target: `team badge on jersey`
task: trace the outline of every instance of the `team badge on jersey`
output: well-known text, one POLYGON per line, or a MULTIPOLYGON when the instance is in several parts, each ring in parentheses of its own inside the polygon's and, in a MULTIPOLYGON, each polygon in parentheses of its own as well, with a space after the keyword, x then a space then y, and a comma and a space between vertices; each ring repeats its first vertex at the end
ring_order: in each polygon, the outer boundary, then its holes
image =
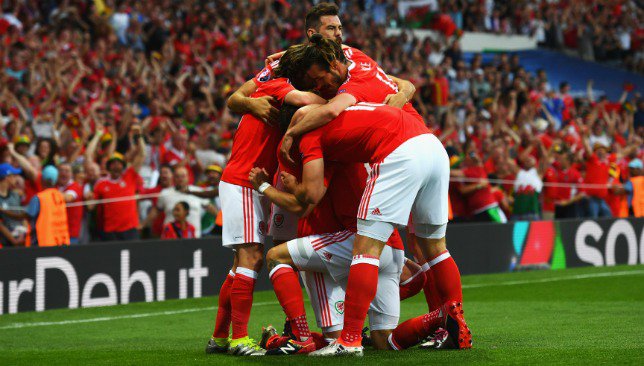
POLYGON ((274 215, 274 217, 273 222, 276 228, 281 228, 284 222, 284 216, 281 214, 278 214, 274 215))
POLYGON ((265 82, 269 80, 270 80, 271 73, 269 69, 268 68, 264 68, 260 74, 259 74, 257 79, 261 82, 265 82))
POLYGON ((334 306, 336 311, 340 314, 344 314, 345 305, 344 307, 344 301, 337 301, 334 306))

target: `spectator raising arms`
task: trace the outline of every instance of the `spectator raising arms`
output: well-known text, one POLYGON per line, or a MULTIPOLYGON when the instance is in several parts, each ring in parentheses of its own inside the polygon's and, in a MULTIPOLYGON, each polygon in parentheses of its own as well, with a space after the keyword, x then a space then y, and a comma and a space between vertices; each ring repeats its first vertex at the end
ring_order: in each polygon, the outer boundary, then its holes
POLYGON ((145 159, 145 147, 139 125, 133 125, 130 132, 130 136, 134 143, 129 154, 129 162, 121 153, 113 153, 106 162, 106 167, 109 173, 109 177, 99 179, 93 189, 95 199, 108 201, 98 207, 99 211, 100 232, 102 239, 107 241, 122 240, 135 240, 139 238, 138 228, 139 220, 136 201, 134 197, 141 185, 141 179, 138 173, 145 159))

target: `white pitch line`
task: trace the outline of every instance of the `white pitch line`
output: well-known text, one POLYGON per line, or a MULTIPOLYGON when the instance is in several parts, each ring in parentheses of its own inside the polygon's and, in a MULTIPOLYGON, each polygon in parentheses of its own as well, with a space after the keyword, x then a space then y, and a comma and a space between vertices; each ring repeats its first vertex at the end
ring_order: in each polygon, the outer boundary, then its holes
POLYGON ((631 271, 621 271, 590 274, 586 274, 571 276, 565 276, 540 279, 516 281, 510 281, 495 283, 471 284, 462 286, 463 289, 478 288, 486 287, 507 286, 539 283, 557 282, 561 281, 585 279, 592 278, 611 277, 635 275, 644 274, 644 270, 633 270, 631 271))
MULTIPOLYGON (((217 310, 217 307, 203 307, 197 308, 178 310, 133 314, 108 317, 102 317, 72 320, 49 322, 30 322, 16 323, 6 326, 0 327, 0 330, 11 329, 17 329, 31 327, 76 324, 98 322, 126 319, 132 319, 156 316, 173 315, 196 312, 217 310)), ((527 280, 517 281, 510 281, 494 283, 463 285, 463 289, 480 288, 486 287, 505 286, 552 282, 593 278, 625 276, 644 274, 644 270, 634 270, 632 271, 621 271, 602 273, 555 277, 544 279, 527 280)), ((252 304, 254 306, 280 305, 276 302, 261 302, 252 304)))
MULTIPOLYGON (((0 327, 0 330, 9 329, 16 329, 30 327, 76 324, 108 321, 126 319, 132 319, 156 316, 173 315, 196 312, 217 310, 217 306, 213 307, 205 307, 179 310, 144 313, 107 317, 101 317, 82 319, 61 321, 49 322, 32 322, 16 323, 6 326, 0 327)), ((253 306, 279 305, 277 302, 260 302, 258 303, 254 303, 253 306)))

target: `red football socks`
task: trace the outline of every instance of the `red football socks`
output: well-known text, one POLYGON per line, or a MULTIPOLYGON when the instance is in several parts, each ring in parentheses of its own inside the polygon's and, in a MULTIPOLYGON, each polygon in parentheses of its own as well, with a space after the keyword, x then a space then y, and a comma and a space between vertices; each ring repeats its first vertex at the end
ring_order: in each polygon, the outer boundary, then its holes
POLYGON ((427 314, 414 318, 408 320, 398 325, 393 331, 389 339, 390 345, 396 350, 400 350, 409 348, 419 343, 424 339, 435 332, 438 327, 442 325, 445 315, 442 307, 427 314))
POLYGON ((305 312, 303 296, 299 280, 295 272, 292 267, 288 265, 281 264, 272 269, 269 275, 279 302, 290 322, 293 334, 301 341, 308 339, 312 335, 308 326, 305 312))
POLYGON ((233 283, 235 274, 231 271, 230 271, 221 287, 218 300, 218 307, 213 337, 216 338, 228 338, 230 329, 231 321, 231 290, 233 283))
POLYGON ((345 301, 344 327, 342 331, 341 340, 345 345, 352 345, 360 342, 362 338, 362 330, 370 304, 376 295, 378 280, 379 258, 373 256, 363 255, 357 255, 353 257, 349 273, 345 301))
POLYGON ((235 278, 231 291, 231 299, 232 339, 238 339, 248 336, 248 325, 253 299, 253 292, 257 276, 257 272, 247 268, 237 267, 235 278))
POLYGON ((425 270, 426 277, 426 281, 424 285, 424 293, 428 307, 428 309, 430 312, 440 307, 442 303, 440 294, 436 286, 436 280, 434 274, 427 263, 423 265, 423 270, 425 270))
POLYGON ((447 250, 429 261, 429 264, 431 268, 431 278, 435 284, 437 290, 440 295, 439 305, 449 301, 455 301, 462 302, 462 289, 460 273, 455 262, 447 250))
POLYGON ((399 287, 400 297, 400 301, 401 301, 414 296, 420 292, 420 290, 424 288, 426 281, 426 274, 422 269, 417 272, 413 274, 410 278, 405 281, 400 283, 400 289, 399 287))

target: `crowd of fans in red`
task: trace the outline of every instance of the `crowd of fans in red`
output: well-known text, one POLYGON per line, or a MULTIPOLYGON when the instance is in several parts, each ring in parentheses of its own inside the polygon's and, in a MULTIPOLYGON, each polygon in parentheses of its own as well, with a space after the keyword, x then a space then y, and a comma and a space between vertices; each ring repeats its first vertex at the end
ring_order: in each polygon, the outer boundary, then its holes
MULTIPOLYGON (((146 236, 187 237, 217 232, 218 200, 215 193, 239 118, 226 109, 226 97, 262 67, 266 56, 304 40, 303 18, 309 2, 268 1, 113 1, 105 0, 23 1, 0 1, 0 121, 2 128, 0 159, 22 169, 21 175, 0 172, 0 208, 4 210, 25 204, 42 188, 42 168, 50 164, 59 167, 58 184, 67 202, 72 242, 139 238, 141 231, 146 236), (138 194, 149 195, 150 199, 136 201, 118 199, 138 194)), ((561 217, 627 215, 634 191, 628 179, 641 173, 642 138, 644 134, 644 98, 628 89, 619 102, 594 97, 590 83, 587 97, 573 99, 566 84, 551 85, 544 71, 533 74, 523 69, 517 56, 498 55, 492 63, 483 63, 479 54, 467 63, 457 40, 420 40, 405 34, 386 37, 385 27, 404 22, 393 3, 374 1, 344 1, 341 5, 345 42, 362 49, 389 73, 412 81, 418 88, 413 103, 452 155, 453 181, 451 199, 455 220, 502 220, 491 208, 522 219, 561 217), (555 183, 588 183, 600 186, 574 187, 555 183)), ((573 24, 588 24, 580 20, 591 17, 595 59, 606 44, 630 31, 629 47, 610 54, 628 67, 640 69, 640 11, 626 1, 593 1, 599 15, 584 1, 550 2, 496 2, 437 1, 437 6, 464 30, 534 33, 549 45, 584 47, 585 30, 578 30, 576 38, 568 35, 573 24)), ((8 218, 0 211, 0 238, 3 246, 29 245, 29 224, 8 218)))

